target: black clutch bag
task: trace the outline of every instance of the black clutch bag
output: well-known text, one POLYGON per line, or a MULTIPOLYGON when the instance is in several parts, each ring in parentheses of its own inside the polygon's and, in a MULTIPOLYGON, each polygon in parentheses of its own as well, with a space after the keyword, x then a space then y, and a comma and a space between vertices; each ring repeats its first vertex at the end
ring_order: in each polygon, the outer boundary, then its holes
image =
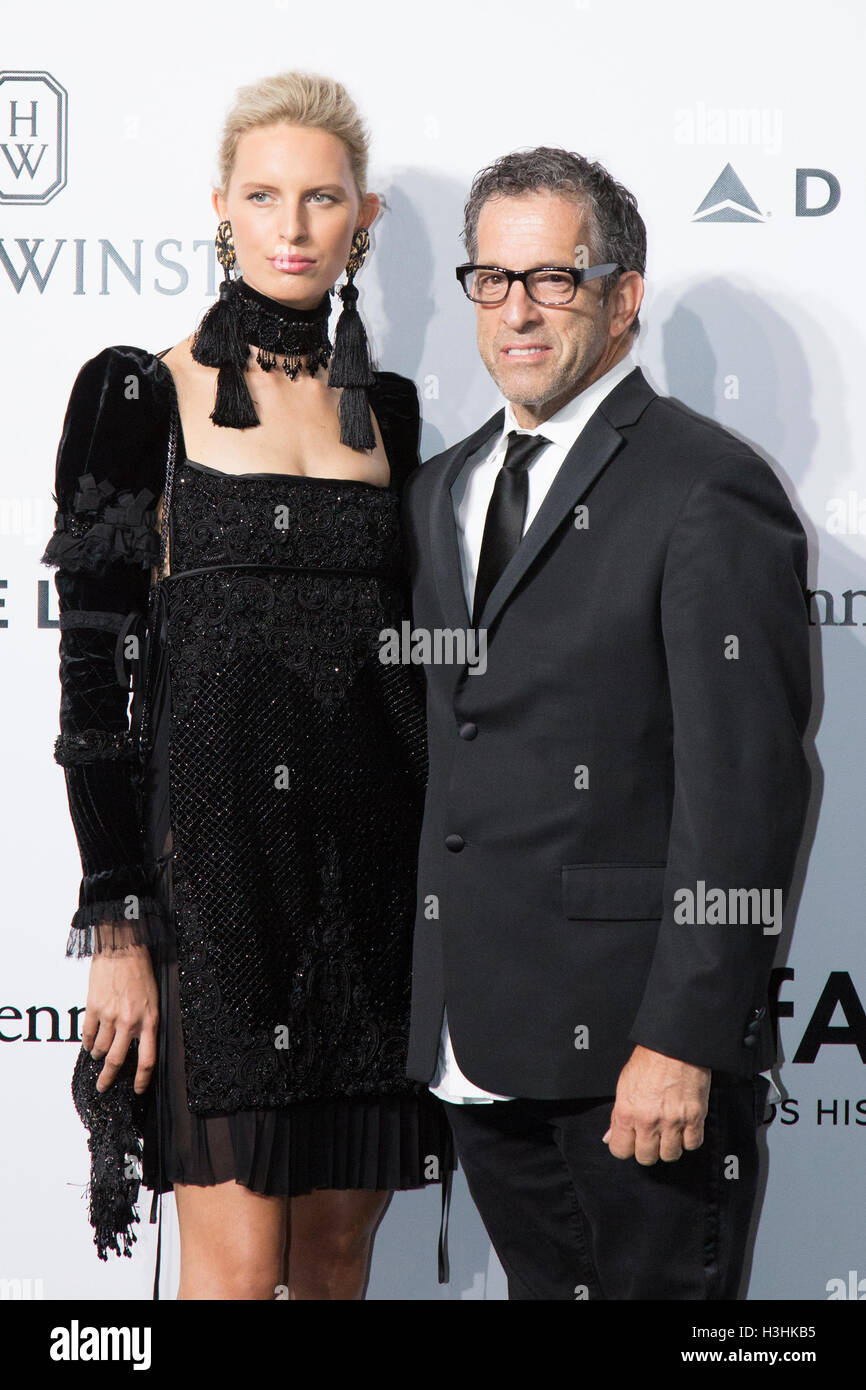
POLYGON ((94 1060, 82 1046, 75 1065, 71 1089, 77 1113, 88 1131, 88 1146, 91 1158, 91 1177, 87 1189, 90 1222, 94 1230, 94 1241, 100 1259, 107 1260, 109 1249, 130 1258, 136 1237, 133 1227, 140 1219, 136 1206, 141 1180, 142 1142, 149 1092, 138 1096, 133 1089, 138 1059, 138 1040, 133 1038, 124 1062, 112 1085, 104 1092, 97 1091, 97 1082, 106 1059, 94 1060))

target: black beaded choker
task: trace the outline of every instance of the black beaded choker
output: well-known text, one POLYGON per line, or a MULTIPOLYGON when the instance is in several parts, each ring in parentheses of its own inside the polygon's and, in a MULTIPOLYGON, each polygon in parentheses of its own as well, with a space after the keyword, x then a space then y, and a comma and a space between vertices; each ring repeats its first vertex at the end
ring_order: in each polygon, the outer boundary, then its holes
POLYGON ((366 334, 357 309, 358 290, 350 277, 339 292, 344 306, 337 325, 333 350, 328 337, 330 290, 313 309, 298 309, 268 296, 246 284, 241 276, 230 280, 227 274, 220 286, 218 298, 205 313, 194 336, 191 348, 193 358, 203 365, 218 368, 215 402, 210 418, 216 425, 243 430, 260 424, 248 387, 247 372, 251 344, 257 348, 256 360, 265 372, 274 369, 280 354, 285 374, 294 380, 303 367, 314 377, 320 366, 329 366, 328 386, 341 388, 339 411, 341 443, 366 452, 376 447, 367 392, 375 380, 369 357, 366 334))
POLYGON ((258 349, 255 361, 267 372, 277 366, 277 353, 283 356, 282 367, 287 376, 294 381, 303 366, 311 376, 320 368, 328 365, 332 350, 328 332, 330 309, 330 291, 326 291, 318 305, 311 309, 301 309, 267 296, 249 285, 241 277, 232 282, 231 291, 237 298, 237 307, 241 334, 245 341, 258 349))

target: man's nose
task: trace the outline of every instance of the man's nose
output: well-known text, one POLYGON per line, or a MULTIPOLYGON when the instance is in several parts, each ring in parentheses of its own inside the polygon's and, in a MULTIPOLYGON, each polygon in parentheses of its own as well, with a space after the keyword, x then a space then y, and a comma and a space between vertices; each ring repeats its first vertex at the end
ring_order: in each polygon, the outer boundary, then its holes
POLYGON ((537 323, 542 320, 543 316, 540 312, 540 307, 529 296, 523 283, 515 280, 510 286, 508 295, 501 309, 501 321, 511 328, 516 330, 529 323, 537 323))

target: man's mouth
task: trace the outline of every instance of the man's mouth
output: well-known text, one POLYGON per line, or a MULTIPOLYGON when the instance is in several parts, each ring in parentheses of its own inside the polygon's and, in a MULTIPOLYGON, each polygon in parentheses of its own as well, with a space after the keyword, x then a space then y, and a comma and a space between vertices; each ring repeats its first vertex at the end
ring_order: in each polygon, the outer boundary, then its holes
POLYGON ((512 361, 531 361, 539 359, 551 349, 547 345, 537 344, 529 344, 531 345, 512 346, 501 349, 500 355, 512 361))

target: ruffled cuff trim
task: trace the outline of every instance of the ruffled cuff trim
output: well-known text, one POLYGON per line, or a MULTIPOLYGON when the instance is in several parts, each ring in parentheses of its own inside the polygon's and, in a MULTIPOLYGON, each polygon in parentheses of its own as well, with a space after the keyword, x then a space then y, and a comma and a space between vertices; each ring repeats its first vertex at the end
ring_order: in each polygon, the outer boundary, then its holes
POLYGON ((93 729, 72 733, 62 733, 56 737, 54 745, 54 760, 63 767, 105 760, 132 761, 138 757, 138 745, 129 730, 115 731, 93 729))
POLYGON ((171 929, 162 904, 154 897, 129 894, 122 898, 86 904, 79 907, 73 916, 67 943, 66 956, 80 958, 103 952, 122 951, 132 945, 145 945, 152 948, 164 948, 170 944, 172 937, 171 929), (128 914, 132 906, 137 907, 137 915, 130 918, 128 914))
POLYGON ((42 564, 59 566, 68 570, 99 574, 110 564, 120 561, 150 569, 158 563, 160 546, 156 525, 156 497, 147 487, 134 494, 129 490, 118 492, 108 478, 97 484, 93 474, 84 474, 77 479, 78 489, 74 496, 71 511, 57 510, 54 521, 55 529, 41 558, 42 564))

